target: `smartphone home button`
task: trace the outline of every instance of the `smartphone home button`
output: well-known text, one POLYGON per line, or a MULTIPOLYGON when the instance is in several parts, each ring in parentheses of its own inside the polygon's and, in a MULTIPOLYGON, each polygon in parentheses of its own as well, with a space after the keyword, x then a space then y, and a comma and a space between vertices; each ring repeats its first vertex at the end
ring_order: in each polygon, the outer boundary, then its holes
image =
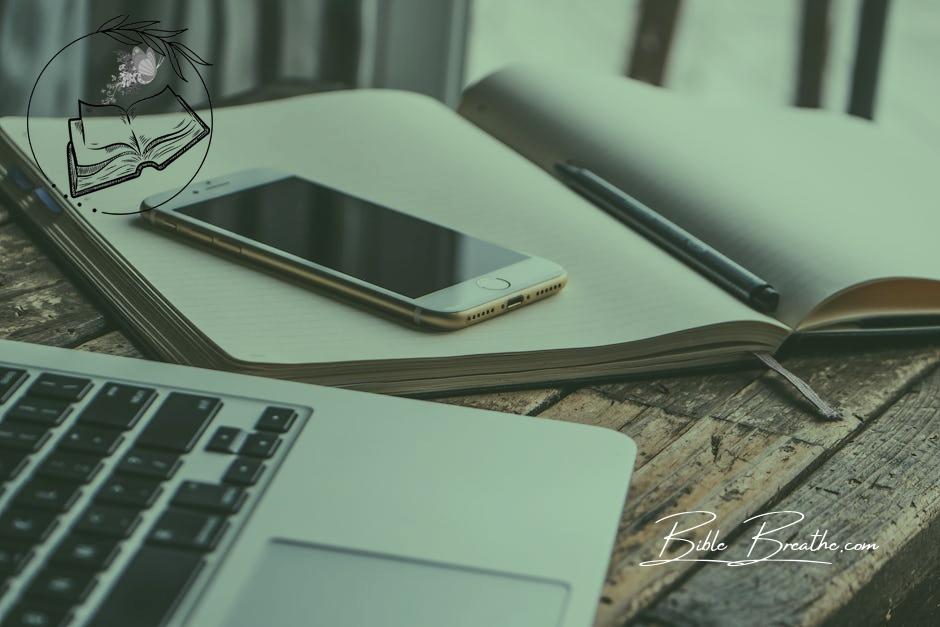
POLYGON ((484 277, 477 280, 476 282, 479 287, 490 290, 503 290, 510 287, 510 282, 501 278, 493 277, 484 277))

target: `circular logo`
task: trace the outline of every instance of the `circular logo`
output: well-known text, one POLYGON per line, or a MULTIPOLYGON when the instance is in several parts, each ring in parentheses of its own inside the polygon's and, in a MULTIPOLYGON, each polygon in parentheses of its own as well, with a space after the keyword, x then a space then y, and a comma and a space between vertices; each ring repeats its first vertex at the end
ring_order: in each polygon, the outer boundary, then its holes
POLYGON ((211 143, 214 115, 209 90, 198 67, 212 65, 178 39, 186 29, 163 29, 157 20, 132 21, 125 15, 105 21, 99 28, 67 43, 43 66, 31 90, 27 108, 26 131, 30 153, 41 174, 52 183, 54 190, 77 207, 106 214, 125 215, 146 212, 175 198, 194 181, 206 159, 211 143), (81 93, 69 94, 75 117, 68 118, 66 130, 61 119, 41 119, 33 113, 34 100, 61 101, 61 85, 43 77, 64 76, 89 60, 95 61, 91 80, 81 93), (174 77, 186 84, 185 94, 194 93, 207 107, 198 112, 173 88, 174 77), (162 201, 143 209, 140 202, 158 192, 162 201), (110 50, 110 58, 100 58, 101 49, 110 50))

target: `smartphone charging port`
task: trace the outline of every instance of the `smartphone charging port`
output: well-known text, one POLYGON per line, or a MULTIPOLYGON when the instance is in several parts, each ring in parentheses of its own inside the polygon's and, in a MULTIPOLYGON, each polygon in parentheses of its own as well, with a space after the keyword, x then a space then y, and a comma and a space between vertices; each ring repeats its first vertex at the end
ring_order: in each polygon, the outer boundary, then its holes
POLYGON ((519 295, 514 297, 507 300, 506 305, 506 309, 510 309, 517 306, 522 304, 524 300, 524 295, 519 295))

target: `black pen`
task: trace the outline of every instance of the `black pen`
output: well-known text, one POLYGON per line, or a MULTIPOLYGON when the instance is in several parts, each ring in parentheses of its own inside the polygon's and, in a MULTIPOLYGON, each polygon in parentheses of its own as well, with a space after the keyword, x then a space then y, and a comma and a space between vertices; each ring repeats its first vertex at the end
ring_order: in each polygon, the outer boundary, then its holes
POLYGON ((587 169, 564 163, 557 163, 554 168, 563 181, 580 194, 642 235, 698 271, 738 298, 759 311, 766 313, 774 313, 779 302, 779 294, 771 285, 748 270, 711 247, 618 188, 587 169))

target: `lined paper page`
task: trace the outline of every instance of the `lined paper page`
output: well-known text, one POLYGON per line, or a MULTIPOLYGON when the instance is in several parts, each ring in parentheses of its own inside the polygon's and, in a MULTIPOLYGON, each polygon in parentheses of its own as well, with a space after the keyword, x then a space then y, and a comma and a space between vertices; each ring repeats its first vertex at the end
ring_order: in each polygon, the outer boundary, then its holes
MULTIPOLYGON (((610 345, 728 321, 747 320, 778 324, 746 307, 584 201, 530 163, 439 104, 425 97, 393 91, 363 91, 326 94, 216 111, 211 148, 199 178, 204 180, 251 167, 271 167, 307 177, 446 225, 472 235, 556 261, 569 271, 569 287, 546 301, 458 332, 425 333, 340 303, 326 296, 150 230, 136 218, 101 215, 100 210, 132 209, 141 197, 183 183, 200 151, 195 148, 161 173, 146 169, 140 180, 90 194, 78 210, 155 288, 194 325, 233 358, 251 362, 314 363, 506 353, 610 345)), ((49 150, 63 149, 65 120, 33 122, 34 140, 49 150)), ((2 128, 20 142, 24 141, 22 120, 7 119, 2 128)), ((63 169, 49 173, 60 187, 66 181, 63 169)))
POLYGON ((545 168, 568 159, 594 170, 772 283, 782 295, 778 318, 795 327, 815 306, 843 289, 873 280, 899 277, 940 279, 940 253, 935 241, 940 227, 940 193, 935 183, 940 153, 932 148, 892 136, 871 123, 828 112, 791 109, 737 109, 700 103, 655 87, 616 76, 560 73, 551 68, 519 67, 501 71, 468 90, 460 111, 475 123, 545 168))

